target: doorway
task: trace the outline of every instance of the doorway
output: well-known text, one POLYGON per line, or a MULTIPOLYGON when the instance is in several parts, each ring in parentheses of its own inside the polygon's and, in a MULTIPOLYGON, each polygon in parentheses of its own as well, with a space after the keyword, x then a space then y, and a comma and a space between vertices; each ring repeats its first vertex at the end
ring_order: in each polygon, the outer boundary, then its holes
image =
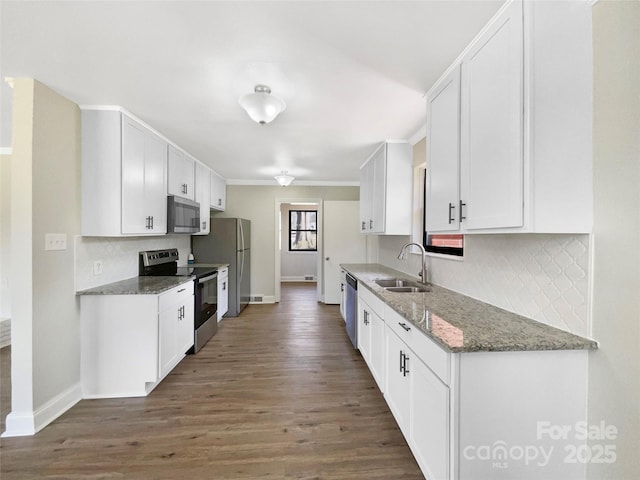
POLYGON ((321 302, 323 297, 322 286, 323 273, 322 266, 322 226, 323 204, 322 199, 309 198, 285 199, 276 199, 275 206, 275 230, 276 234, 275 245, 275 302, 281 302, 281 283, 290 281, 311 283, 315 282, 316 300, 321 302), (296 236, 300 239, 300 232, 305 232, 305 241, 296 246, 293 240, 296 236), (291 212, 315 212, 315 214, 300 214, 291 212), (291 218, 304 220, 302 222, 298 221, 291 222, 291 218))

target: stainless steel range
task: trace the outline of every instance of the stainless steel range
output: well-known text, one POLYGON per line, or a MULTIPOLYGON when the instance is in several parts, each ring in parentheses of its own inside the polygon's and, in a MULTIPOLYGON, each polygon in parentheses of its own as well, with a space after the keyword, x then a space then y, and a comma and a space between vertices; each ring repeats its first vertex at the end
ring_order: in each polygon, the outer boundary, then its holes
POLYGON ((194 303, 195 307, 194 330, 194 347, 188 353, 194 353, 201 349, 206 343, 217 331, 217 279, 218 273, 216 267, 177 267, 179 256, 177 249, 164 249, 139 252, 139 276, 193 276, 195 285, 194 303))

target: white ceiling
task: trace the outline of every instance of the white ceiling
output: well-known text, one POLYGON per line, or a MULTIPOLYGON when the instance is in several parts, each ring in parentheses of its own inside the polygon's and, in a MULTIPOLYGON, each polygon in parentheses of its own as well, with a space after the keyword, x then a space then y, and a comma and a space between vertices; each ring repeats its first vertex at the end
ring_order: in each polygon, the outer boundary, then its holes
MULTIPOLYGON (((1 2, 0 70, 2 77, 32 77, 80 105, 121 105, 231 181, 255 182, 268 181, 281 170, 287 170, 301 182, 356 182, 360 165, 384 139, 409 139, 422 129, 425 123, 424 94, 498 9, 504 0, 344 1, 224 1, 54 2, 1 2), (272 123, 263 127, 251 121, 238 104, 238 98, 259 83, 266 84, 287 103, 287 109, 272 123)), ((1 147, 11 147, 11 90, 3 80, 0 90, 2 131, 0 135, 1 147)))

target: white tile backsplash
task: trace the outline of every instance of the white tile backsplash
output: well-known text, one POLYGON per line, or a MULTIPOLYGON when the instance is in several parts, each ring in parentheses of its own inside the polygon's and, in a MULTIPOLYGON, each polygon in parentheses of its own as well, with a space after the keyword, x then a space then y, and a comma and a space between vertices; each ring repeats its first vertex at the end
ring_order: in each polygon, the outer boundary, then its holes
MULTIPOLYGON (((429 281, 439 285, 505 309, 582 336, 590 336, 589 283, 590 236, 586 235, 505 234, 501 235, 466 235, 463 261, 429 257, 429 281)), ((396 257, 406 237, 380 237, 379 262, 415 276, 419 268, 419 256, 413 254, 408 262, 399 262, 396 257)))
POLYGON ((138 275, 138 255, 139 251, 167 248, 179 248, 179 265, 186 265, 190 249, 190 235, 168 235, 161 237, 75 237, 74 241, 76 266, 76 290, 81 290, 133 277, 138 275), (103 271, 101 275, 93 275, 93 263, 98 260, 102 261, 103 271))

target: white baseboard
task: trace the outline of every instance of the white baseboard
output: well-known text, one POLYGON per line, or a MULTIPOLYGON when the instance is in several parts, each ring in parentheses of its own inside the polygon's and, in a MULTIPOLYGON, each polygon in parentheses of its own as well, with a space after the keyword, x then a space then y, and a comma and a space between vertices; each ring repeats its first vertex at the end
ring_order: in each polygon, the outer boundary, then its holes
POLYGON ((11 412, 6 419, 6 430, 1 437, 29 436, 33 435, 48 425, 82 399, 81 383, 78 383, 53 398, 35 411, 19 414, 11 412))

